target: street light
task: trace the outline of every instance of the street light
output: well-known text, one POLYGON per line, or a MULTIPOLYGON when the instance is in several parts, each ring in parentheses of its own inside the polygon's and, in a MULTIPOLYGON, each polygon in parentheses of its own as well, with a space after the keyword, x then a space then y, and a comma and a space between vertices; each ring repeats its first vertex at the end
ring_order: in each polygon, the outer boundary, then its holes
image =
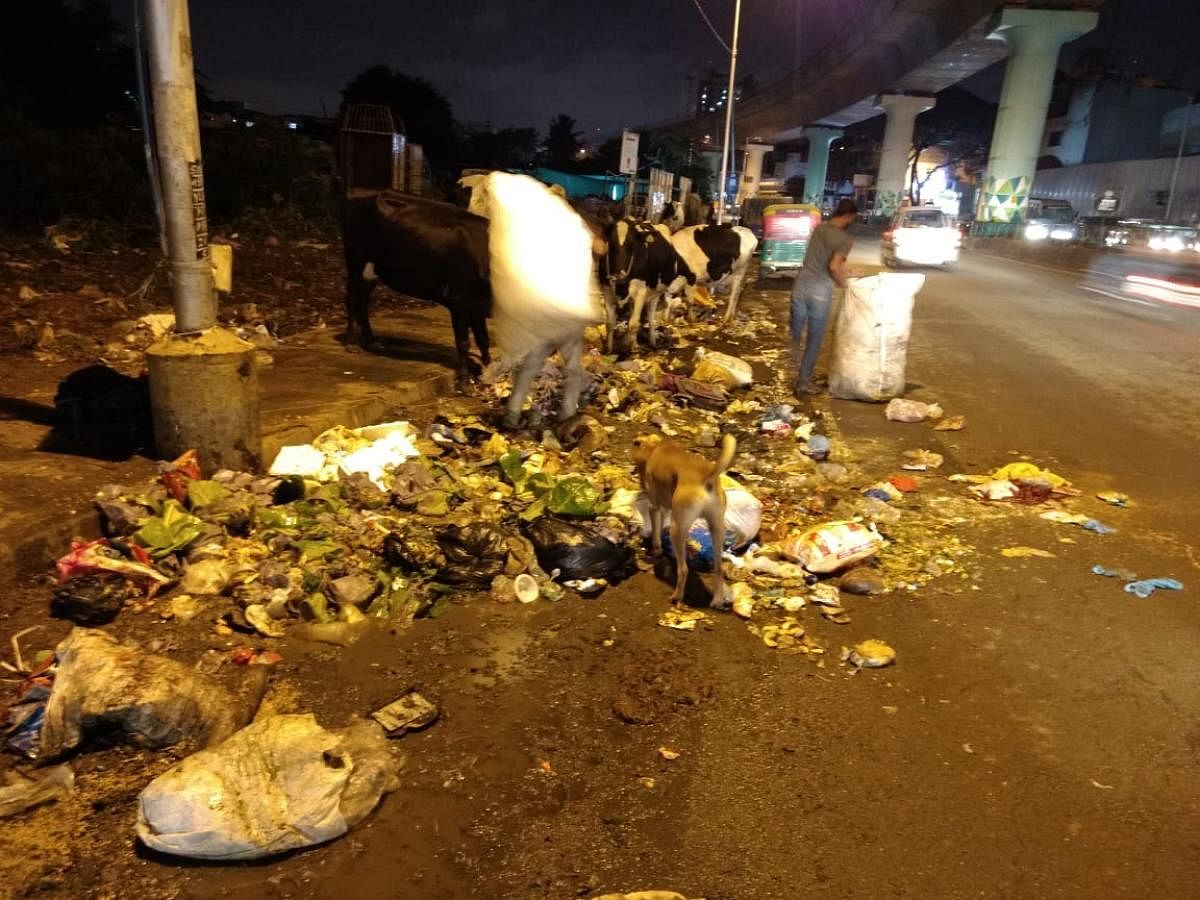
POLYGON ((734 16, 728 86, 726 98, 726 110, 721 169, 718 189, 717 224, 724 224, 725 196, 727 184, 735 88, 736 68, 740 19, 741 0, 736 0, 734 16))

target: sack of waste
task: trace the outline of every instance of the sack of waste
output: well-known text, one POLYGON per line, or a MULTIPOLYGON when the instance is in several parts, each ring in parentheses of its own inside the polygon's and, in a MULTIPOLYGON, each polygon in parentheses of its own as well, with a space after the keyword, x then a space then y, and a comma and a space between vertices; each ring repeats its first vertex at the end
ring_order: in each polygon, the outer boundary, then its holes
POLYGON ((824 524, 790 536, 781 544, 780 551, 787 559, 800 564, 808 571, 819 574, 830 573, 875 555, 884 546, 884 540, 879 534, 861 523, 848 521, 839 521, 824 524))
POLYGON ((906 358, 915 295, 923 285, 926 276, 919 274, 882 273, 878 275, 850 280, 838 313, 829 379, 829 392, 835 398, 871 401, 882 401, 902 394, 905 386, 906 358))
POLYGON ((528 527, 528 536, 535 548, 538 562, 542 569, 551 573, 558 570, 561 581, 603 579, 614 585, 638 571, 632 548, 617 544, 607 538, 593 525, 568 521, 544 515, 528 527))
POLYGON ((343 729, 324 729, 311 714, 270 716, 246 727, 221 744, 186 758, 152 781, 139 795, 136 828, 139 839, 151 849, 178 856, 225 861, 256 859, 324 842, 345 834, 376 807, 384 794, 399 787, 398 772, 402 762, 392 751, 380 726, 363 720, 343 729))
POLYGON ((256 667, 251 695, 240 703, 230 691, 180 662, 146 652, 97 629, 75 628, 55 649, 57 668, 45 710, 37 757, 51 759, 80 745, 88 731, 101 731, 110 736, 114 731, 134 742, 150 748, 163 748, 190 738, 207 745, 227 738, 251 716, 265 688, 266 667, 256 667))

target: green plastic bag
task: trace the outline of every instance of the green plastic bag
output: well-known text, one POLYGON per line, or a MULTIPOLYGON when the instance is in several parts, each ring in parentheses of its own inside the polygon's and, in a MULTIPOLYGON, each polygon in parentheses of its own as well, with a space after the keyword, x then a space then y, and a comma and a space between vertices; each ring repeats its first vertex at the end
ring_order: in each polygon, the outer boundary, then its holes
POLYGON ((204 530, 204 524, 200 519, 190 514, 175 499, 168 499, 163 505, 163 509, 161 515, 148 518, 134 536, 134 541, 149 550, 152 557, 160 558, 185 547, 198 537, 204 530))

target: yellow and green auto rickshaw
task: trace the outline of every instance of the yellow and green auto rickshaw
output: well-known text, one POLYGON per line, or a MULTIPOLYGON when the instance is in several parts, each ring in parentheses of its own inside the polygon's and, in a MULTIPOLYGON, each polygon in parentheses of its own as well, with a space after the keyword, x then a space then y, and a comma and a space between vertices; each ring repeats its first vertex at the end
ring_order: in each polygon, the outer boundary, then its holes
POLYGON ((817 206, 809 204, 775 204, 764 208, 762 215, 763 225, 759 264, 759 277, 795 276, 803 264, 811 234, 822 219, 821 211, 817 206))

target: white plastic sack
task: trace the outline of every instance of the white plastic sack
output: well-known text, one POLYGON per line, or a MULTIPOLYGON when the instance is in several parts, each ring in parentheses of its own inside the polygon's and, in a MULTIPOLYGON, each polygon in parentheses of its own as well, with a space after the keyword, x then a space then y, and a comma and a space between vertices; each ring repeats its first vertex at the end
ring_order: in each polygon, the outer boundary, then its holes
POLYGON ((914 298, 923 285, 926 276, 913 273, 883 273, 878 275, 850 280, 838 313, 828 387, 832 396, 843 399, 880 401, 901 395, 905 388, 906 358, 914 298))
POLYGON ((787 558, 802 565, 808 571, 821 574, 832 572, 875 555, 883 547, 884 541, 880 535, 861 523, 848 521, 839 521, 827 523, 789 537, 781 544, 780 551, 787 558))
POLYGON ((936 419, 941 417, 943 413, 942 408, 936 403, 931 404, 900 398, 892 398, 885 408, 885 415, 888 420, 906 423, 914 423, 923 421, 927 419, 936 419))
POLYGON ((741 358, 724 353, 698 348, 694 355, 694 368, 692 377, 701 382, 717 384, 729 389, 747 386, 753 383, 753 374, 751 365, 741 358))
MULTIPOLYGON (((725 486, 726 509, 725 516, 726 537, 732 536, 732 548, 736 550, 748 544, 758 533, 761 526, 762 504, 754 495, 740 486, 734 487, 725 486)), ((636 519, 641 526, 643 537, 651 537, 649 510, 649 498, 643 493, 639 493, 634 508, 637 514, 636 519)), ((697 536, 708 535, 707 523, 699 518, 689 533, 697 536)), ((670 528, 671 518, 669 513, 664 519, 663 528, 670 528)))
POLYGON ((243 860, 259 858, 331 840, 347 832, 375 808, 383 794, 398 787, 398 764, 379 725, 364 721, 340 730, 323 729, 311 714, 269 716, 246 727, 218 746, 189 756, 152 781, 139 796, 136 833, 152 849, 179 856, 215 860, 243 860))

